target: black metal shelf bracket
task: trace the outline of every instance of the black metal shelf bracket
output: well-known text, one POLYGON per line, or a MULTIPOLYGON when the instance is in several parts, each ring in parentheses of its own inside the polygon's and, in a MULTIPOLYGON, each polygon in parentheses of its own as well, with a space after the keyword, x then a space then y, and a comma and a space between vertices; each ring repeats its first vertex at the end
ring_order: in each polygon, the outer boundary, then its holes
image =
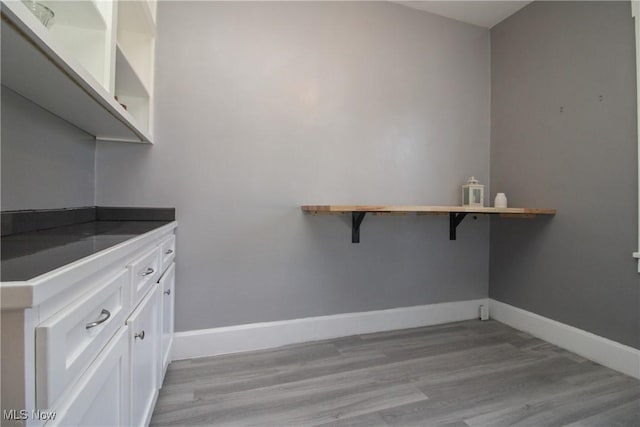
POLYGON ((367 212, 352 212, 352 243, 360 243, 360 226, 367 212))
POLYGON ((450 240, 456 240, 456 230, 459 225, 466 216, 468 214, 464 212, 459 213, 451 212, 449 213, 450 225, 450 240))
MULTIPOLYGON (((360 228, 363 221, 367 213, 368 212, 362 211, 352 211, 352 243, 360 243, 360 228)), ((462 212, 458 213, 454 212, 449 212, 450 232, 450 240, 456 240, 457 235, 456 234, 457 228, 460 224, 465 218, 469 214, 466 212, 462 212)), ((474 214, 474 219, 478 218, 474 214)))

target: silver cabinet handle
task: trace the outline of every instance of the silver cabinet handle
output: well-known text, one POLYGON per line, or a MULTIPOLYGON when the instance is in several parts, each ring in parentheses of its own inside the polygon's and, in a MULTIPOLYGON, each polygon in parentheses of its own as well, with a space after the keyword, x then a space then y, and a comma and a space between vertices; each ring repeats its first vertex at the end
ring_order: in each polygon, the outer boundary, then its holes
POLYGON ((172 254, 174 251, 171 249, 169 249, 165 251, 165 254, 168 255, 172 254))
POLYGON ((146 271, 140 273, 141 276, 147 276, 152 274, 156 271, 152 268, 147 268, 146 271))
POLYGON ((168 290, 164 291, 164 294, 169 295, 171 294, 171 289, 166 289, 168 290))
POLYGON ((140 340, 144 340, 145 336, 145 331, 143 330, 140 332, 135 334, 134 337, 135 338, 137 339, 138 337, 140 340))
POLYGON ((105 316, 105 317, 96 321, 86 324, 86 329, 90 329, 95 327, 105 322, 111 317, 111 313, 107 310, 106 309, 102 309, 101 314, 101 316, 105 316))

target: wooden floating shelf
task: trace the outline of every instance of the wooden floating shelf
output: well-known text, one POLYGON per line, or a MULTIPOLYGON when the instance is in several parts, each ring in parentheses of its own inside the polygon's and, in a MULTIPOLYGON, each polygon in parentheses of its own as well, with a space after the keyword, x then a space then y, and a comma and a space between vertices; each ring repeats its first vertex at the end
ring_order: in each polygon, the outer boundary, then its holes
POLYGON ((301 207, 303 212, 315 215, 332 214, 352 214, 352 243, 359 243, 360 226, 366 214, 371 213, 375 215, 402 215, 412 213, 420 215, 448 215, 450 219, 450 240, 456 240, 456 231, 458 226, 468 214, 477 215, 498 215, 502 217, 517 218, 533 218, 539 215, 556 215, 556 209, 524 208, 503 208, 481 207, 451 206, 376 205, 305 205, 301 207))
POLYGON ((501 214, 554 215, 557 211, 553 209, 521 208, 503 208, 481 207, 451 206, 439 206, 387 205, 302 205, 302 211, 315 214, 336 213, 365 212, 404 213, 452 213, 501 214))

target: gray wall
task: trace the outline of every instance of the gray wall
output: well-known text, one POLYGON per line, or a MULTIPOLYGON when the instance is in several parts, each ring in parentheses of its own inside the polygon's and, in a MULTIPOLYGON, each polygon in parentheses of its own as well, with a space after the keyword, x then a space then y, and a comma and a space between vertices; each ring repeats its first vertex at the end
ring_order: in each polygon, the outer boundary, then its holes
POLYGON ((0 206, 2 210, 41 209, 88 206, 94 205, 95 193, 95 143, 93 138, 8 89, 2 87, 1 94, 1 197, 0 206))
POLYGON ((159 2, 156 86, 156 145, 97 144, 97 202, 101 205, 176 206, 179 223, 176 329, 185 330, 487 297, 488 288, 488 221, 466 220, 459 229, 459 241, 449 242, 446 217, 372 217, 364 220, 360 245, 351 244, 348 218, 303 216, 300 204, 459 204, 459 186, 472 173, 487 183, 489 167, 490 83, 489 31, 386 2, 301 2, 269 3, 159 2))
POLYGON ((491 180, 493 190, 506 192, 511 204, 555 207, 559 212, 553 220, 518 221, 496 220, 491 223, 490 297, 640 349, 640 277, 631 254, 637 247, 637 165, 635 53, 633 26, 629 2, 535 2, 491 30, 492 76, 492 113, 491 180))

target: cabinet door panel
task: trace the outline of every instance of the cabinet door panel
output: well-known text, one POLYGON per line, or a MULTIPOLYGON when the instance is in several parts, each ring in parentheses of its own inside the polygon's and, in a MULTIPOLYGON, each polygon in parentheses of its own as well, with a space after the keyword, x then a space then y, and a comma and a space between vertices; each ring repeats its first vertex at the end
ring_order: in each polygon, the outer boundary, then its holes
POLYGON ((129 332, 124 325, 113 339, 80 379, 78 383, 73 386, 71 395, 66 398, 60 407, 55 409, 56 417, 47 423, 47 426, 106 426, 127 425, 129 420, 129 379, 128 340, 129 332))
POLYGON ((149 423, 159 386, 158 379, 161 360, 160 349, 161 330, 160 323, 160 302, 161 288, 155 284, 151 291, 147 294, 139 306, 127 321, 130 331, 129 337, 131 378, 131 426, 145 426, 149 423))

